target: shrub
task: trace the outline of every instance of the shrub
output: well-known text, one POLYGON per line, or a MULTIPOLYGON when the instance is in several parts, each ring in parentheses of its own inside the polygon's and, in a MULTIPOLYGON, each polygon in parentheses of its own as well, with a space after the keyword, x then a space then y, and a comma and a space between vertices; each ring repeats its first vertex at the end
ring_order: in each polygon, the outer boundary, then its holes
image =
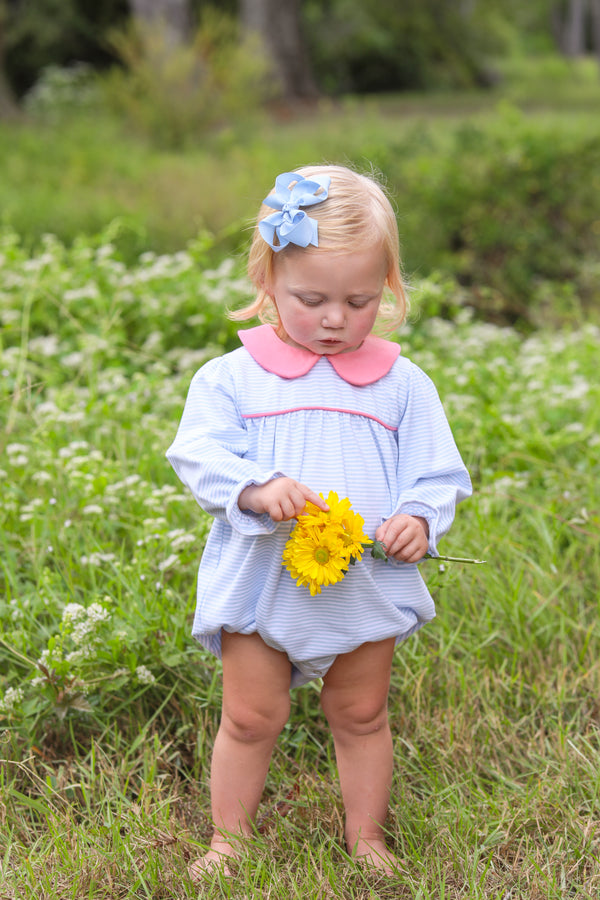
POLYGON ((69 67, 49 66, 43 70, 35 84, 25 96, 23 103, 25 110, 31 115, 55 122, 66 115, 72 116, 74 110, 85 113, 98 107, 100 98, 93 70, 86 64, 80 63, 69 67))
POLYGON ((600 226, 600 135, 555 132, 538 123, 532 128, 516 109, 506 108, 497 126, 488 128, 466 123, 447 136, 445 153, 437 145, 430 150, 420 131, 405 141, 372 152, 371 157, 387 177, 398 201, 405 258, 411 270, 427 274, 437 269, 455 276, 462 285, 472 289, 472 302, 489 316, 536 324, 535 296, 544 283, 570 281, 582 303, 591 309, 599 298, 598 283, 585 275, 598 257, 600 226), (421 142, 421 152, 415 150, 415 139, 421 142))
POLYGON ((233 19, 212 10, 205 14, 193 40, 185 44, 172 45, 162 28, 135 24, 124 30, 112 33, 112 44, 123 65, 114 68, 101 79, 106 99, 109 105, 160 146, 171 148, 180 147, 216 128, 239 126, 257 113, 269 95, 268 66, 255 39, 241 36, 237 25, 233 19))

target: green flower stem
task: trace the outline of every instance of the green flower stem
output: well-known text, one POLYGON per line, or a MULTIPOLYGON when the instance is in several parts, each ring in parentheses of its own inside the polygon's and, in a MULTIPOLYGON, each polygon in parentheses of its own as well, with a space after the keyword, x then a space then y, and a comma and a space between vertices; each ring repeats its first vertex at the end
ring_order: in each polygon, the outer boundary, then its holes
MULTIPOLYGON (((433 559, 444 562, 454 562, 468 564, 477 564, 475 565, 485 564, 485 560, 458 557, 444 556, 434 556, 429 553, 425 555, 424 559, 433 559)), ((376 540, 362 545, 365 549, 370 548, 372 557, 387 562, 388 558, 385 552, 385 543, 376 540)))
POLYGON ((486 563, 486 560, 477 559, 446 556, 433 556, 430 554, 426 554, 425 559, 434 559, 440 561, 449 562, 453 562, 469 564, 476 564, 478 565, 486 563))

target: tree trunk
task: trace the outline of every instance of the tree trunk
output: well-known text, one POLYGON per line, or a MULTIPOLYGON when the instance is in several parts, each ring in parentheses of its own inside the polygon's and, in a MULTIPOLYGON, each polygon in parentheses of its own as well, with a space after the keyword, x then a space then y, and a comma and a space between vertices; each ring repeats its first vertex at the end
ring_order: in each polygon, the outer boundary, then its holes
POLYGON ((312 74, 309 60, 302 32, 300 9, 302 0, 240 0, 240 15, 243 28, 259 35, 266 53, 271 60, 283 94, 288 99, 308 99, 316 97, 318 93, 312 74))
POLYGON ((190 22, 189 0, 130 0, 130 7, 134 18, 139 20, 147 25, 164 27, 169 43, 175 45, 183 43, 189 34, 190 22))
POLYGON ((599 64, 600 64, 600 0, 590 0, 591 16, 591 24, 592 40, 594 52, 599 64))
POLYGON ((5 0, 0 0, 0 120, 4 119, 13 118, 18 115, 18 109, 11 89, 6 78, 4 62, 4 37, 6 25, 7 12, 5 0))
POLYGON ((586 14, 587 0, 569 0, 564 14, 558 6, 553 7, 553 25, 558 45, 561 51, 567 56, 573 58, 580 56, 585 53, 586 14))

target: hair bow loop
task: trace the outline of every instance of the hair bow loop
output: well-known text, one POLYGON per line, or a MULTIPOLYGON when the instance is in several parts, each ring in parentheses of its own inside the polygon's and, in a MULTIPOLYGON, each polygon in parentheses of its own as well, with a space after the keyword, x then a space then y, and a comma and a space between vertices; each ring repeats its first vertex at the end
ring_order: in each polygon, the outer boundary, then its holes
POLYGON ((327 176, 316 176, 311 179, 303 179, 297 173, 289 172, 277 177, 274 191, 263 200, 264 204, 277 210, 258 223, 260 234, 276 253, 291 243, 304 248, 310 245, 318 246, 318 222, 309 216, 302 208, 323 202, 327 198, 331 178, 327 176))

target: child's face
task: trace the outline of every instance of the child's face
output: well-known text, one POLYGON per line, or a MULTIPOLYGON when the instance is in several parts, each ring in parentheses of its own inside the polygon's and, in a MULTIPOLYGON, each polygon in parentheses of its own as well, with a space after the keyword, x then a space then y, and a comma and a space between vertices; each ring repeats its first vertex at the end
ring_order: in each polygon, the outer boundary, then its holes
POLYGON ((387 272, 384 256, 380 251, 372 249, 355 253, 307 252, 300 251, 282 255, 275 260, 274 275, 269 291, 273 297, 281 323, 280 336, 293 346, 303 347, 319 355, 333 355, 357 349, 372 330, 381 300, 387 272))

